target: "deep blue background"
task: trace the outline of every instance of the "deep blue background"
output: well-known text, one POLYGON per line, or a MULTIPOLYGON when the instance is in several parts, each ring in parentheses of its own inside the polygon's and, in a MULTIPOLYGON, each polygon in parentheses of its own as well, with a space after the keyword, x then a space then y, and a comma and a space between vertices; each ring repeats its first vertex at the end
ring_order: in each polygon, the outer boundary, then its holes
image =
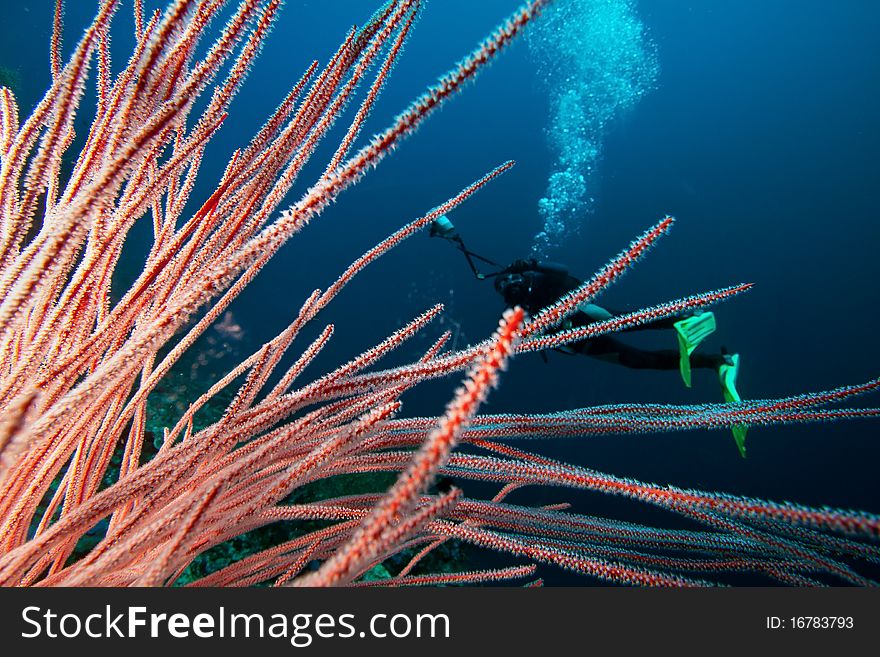
MULTIPOLYGON (((725 346, 742 354, 739 388, 744 397, 775 397, 859 382, 880 374, 875 338, 878 315, 877 201, 880 98, 880 3, 868 1, 772 0, 757 2, 643 0, 638 8, 658 49, 660 72, 657 88, 609 131, 595 191, 597 210, 578 236, 553 255, 585 278, 666 212, 679 218, 671 234, 603 300, 610 306, 633 308, 742 281, 757 283, 752 293, 716 309, 720 329, 705 348, 725 346)), ((405 222, 417 217, 504 160, 517 159, 517 167, 456 212, 453 218, 471 248, 503 263, 526 254, 539 227, 536 209, 553 159, 544 142, 548 102, 524 43, 517 43, 365 180, 282 250, 233 308, 251 349, 287 325, 311 289, 327 286, 351 260, 405 222)), ((850 423, 750 430, 747 460, 739 459, 728 431, 559 441, 529 445, 559 458, 643 480, 878 512, 876 423, 850 423)), ((444 243, 420 234, 368 270, 346 289, 323 319, 337 323, 333 350, 313 366, 317 373, 362 351, 438 300, 447 304, 443 325, 459 328, 461 343, 482 339, 494 328, 502 305, 488 283, 475 282, 460 255, 444 243)), ((251 76, 204 162, 199 192, 206 197, 233 148, 244 144, 313 58, 326 61, 353 22, 362 23, 378 3, 371 1, 296 2, 289 0, 251 76)), ((713 374, 697 371, 693 390, 684 389, 676 373, 630 371, 590 359, 550 353, 548 365, 535 355, 516 359, 485 411, 543 411, 625 401, 689 403, 721 399, 713 374)), ((466 53, 518 4, 513 0, 434 0, 428 4, 364 134, 382 129, 416 95, 466 53)), ((22 104, 31 106, 48 80, 49 0, 2 7, 0 64, 17 66, 23 77, 22 104)), ((550 490, 511 498, 515 501, 574 501, 578 511, 652 518, 653 514, 573 491, 550 490)), ((439 414, 455 381, 432 384, 404 399, 407 414, 439 414)), ((119 66, 130 43, 131 20, 127 4, 121 11, 113 44, 119 66)), ((76 2, 68 11, 67 48, 92 11, 92 2, 76 2)), ((433 341, 436 332, 415 341, 398 359, 411 358, 433 341)), ((672 348, 672 335, 658 335, 639 343, 672 348)), ((572 581, 549 573, 548 582, 572 581)))

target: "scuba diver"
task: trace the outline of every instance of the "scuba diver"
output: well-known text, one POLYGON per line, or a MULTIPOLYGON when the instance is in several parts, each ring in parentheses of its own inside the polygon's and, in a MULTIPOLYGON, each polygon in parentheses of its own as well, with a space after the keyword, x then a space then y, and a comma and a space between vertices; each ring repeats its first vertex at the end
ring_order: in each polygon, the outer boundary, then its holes
MULTIPOLYGON (((628 344, 614 335, 603 335, 574 342, 557 350, 566 353, 587 355, 634 369, 678 370, 686 386, 691 388, 691 370, 696 367, 717 371, 725 402, 739 402, 740 398, 735 385, 739 367, 739 354, 727 354, 723 346, 719 354, 694 353, 697 347, 717 328, 713 312, 699 312, 682 318, 669 317, 619 331, 625 333, 647 330, 670 329, 676 333, 678 349, 645 350, 628 344)), ((430 235, 448 240, 463 252, 470 268, 478 280, 494 279, 494 287, 508 307, 520 306, 530 314, 535 314, 583 284, 563 266, 553 263, 543 263, 533 259, 520 259, 504 267, 467 249, 461 237, 447 217, 441 215, 431 226, 430 235), (475 260, 500 268, 489 274, 480 273, 475 260)), ((624 313, 610 310, 591 303, 584 304, 557 329, 564 330, 607 320, 624 313)), ((741 456, 745 457, 745 426, 733 426, 732 431, 741 456)))

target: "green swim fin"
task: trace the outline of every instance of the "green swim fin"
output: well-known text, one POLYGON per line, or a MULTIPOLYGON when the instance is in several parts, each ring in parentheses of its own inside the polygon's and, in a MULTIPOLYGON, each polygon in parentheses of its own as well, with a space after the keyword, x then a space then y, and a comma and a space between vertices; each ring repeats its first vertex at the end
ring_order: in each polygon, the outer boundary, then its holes
POLYGON ((679 364, 681 376, 686 386, 691 388, 691 375, 690 356, 700 343, 717 329, 713 312, 705 312, 683 319, 673 324, 677 334, 680 356, 679 364))
MULTIPOLYGON (((741 399, 735 386, 737 376, 739 369, 739 354, 733 354, 728 356, 729 362, 721 365, 718 370, 719 380, 721 384, 724 398, 726 402, 739 402, 741 399)), ((737 446, 741 456, 746 458, 745 440, 747 429, 746 425, 734 425, 731 429, 737 446)))

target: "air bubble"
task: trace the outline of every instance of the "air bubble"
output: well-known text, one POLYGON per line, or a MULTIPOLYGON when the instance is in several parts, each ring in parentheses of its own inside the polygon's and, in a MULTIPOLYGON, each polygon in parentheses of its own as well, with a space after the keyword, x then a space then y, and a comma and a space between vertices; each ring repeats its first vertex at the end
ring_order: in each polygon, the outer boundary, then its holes
POLYGON ((557 0, 533 27, 528 38, 530 52, 549 94, 550 112, 547 134, 548 143, 556 157, 544 197, 538 201, 538 212, 544 228, 535 236, 532 251, 536 258, 546 258, 548 252, 576 232, 593 210, 595 200, 588 192, 592 184, 607 125, 616 117, 633 106, 654 84, 658 71, 655 46, 648 38, 631 0, 557 0))

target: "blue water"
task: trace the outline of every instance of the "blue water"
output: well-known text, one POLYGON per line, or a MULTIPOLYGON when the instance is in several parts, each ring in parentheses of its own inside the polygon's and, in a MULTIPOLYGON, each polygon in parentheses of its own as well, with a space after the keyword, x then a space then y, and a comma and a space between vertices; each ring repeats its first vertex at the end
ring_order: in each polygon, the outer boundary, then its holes
MULTIPOLYGON (((594 201, 588 223, 548 255, 585 278, 666 212, 679 219, 668 237, 601 300, 612 307, 630 309, 742 281, 755 282, 754 291, 715 309, 719 328, 703 348, 715 351, 723 344, 742 356, 739 390, 745 398, 777 397, 864 381, 880 374, 877 336, 880 266, 877 256, 880 117, 880 4, 860 1, 772 0, 761 2, 646 0, 634 5, 655 48, 659 70, 653 90, 607 125, 590 191, 594 201)), ((518 42, 362 182, 282 250, 231 309, 245 336, 236 349, 245 354, 288 324, 311 289, 327 286, 348 263, 403 223, 423 214, 499 163, 515 158, 516 167, 451 216, 471 249, 503 264, 527 255, 542 224, 537 211, 556 157, 546 134, 550 116, 549 94, 525 42, 518 42)), ((557 458, 649 481, 879 512, 877 425, 871 421, 750 430, 747 459, 740 459, 728 431, 557 441, 529 445, 557 458)), ((443 325, 455 329, 461 345, 481 339, 493 330, 503 306, 489 283, 475 281, 460 254, 447 244, 420 234, 362 274, 320 319, 337 324, 333 350, 312 366, 317 374, 367 348, 438 300, 446 304, 443 325)), ((243 144, 314 57, 326 62, 352 22, 364 22, 376 1, 297 2, 289 0, 248 82, 204 162, 200 192, 206 196, 233 148, 243 144)), ((693 389, 684 388, 675 372, 632 371, 587 358, 551 353, 547 364, 534 354, 516 359, 485 411, 544 411, 626 401, 689 403, 721 400, 714 374, 697 370, 693 389)), ((513 0, 434 0, 428 4, 364 134, 382 129, 416 95, 466 53, 518 4, 513 0)), ((48 80, 49 1, 1 8, 0 63, 21 70, 23 105, 33 104, 48 80)), ((671 522, 666 516, 573 491, 553 489, 511 497, 511 501, 574 502, 576 511, 671 522)), ((438 414, 457 381, 430 384, 403 399, 407 415, 438 414)), ((68 9, 68 36, 85 23, 89 2, 68 9)), ((414 357, 429 345, 439 331, 414 342, 395 362, 414 357)), ((672 348, 672 335, 639 336, 638 345, 672 348)), ((548 583, 583 583, 548 570, 548 583)), ((115 36, 114 47, 123 58, 127 40, 115 36)), ((130 32, 127 5, 117 21, 130 32)), ((487 491, 464 483, 466 494, 487 491)))

